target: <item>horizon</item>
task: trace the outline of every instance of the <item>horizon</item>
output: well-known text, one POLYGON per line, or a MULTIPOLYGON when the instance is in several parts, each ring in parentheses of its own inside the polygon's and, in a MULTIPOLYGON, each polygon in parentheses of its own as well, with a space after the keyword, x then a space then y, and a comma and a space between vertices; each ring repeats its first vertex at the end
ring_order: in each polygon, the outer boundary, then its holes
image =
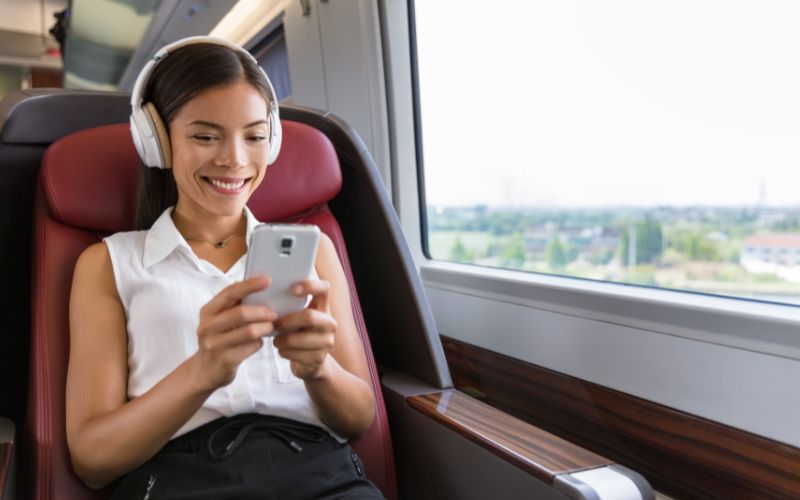
POLYGON ((761 210, 800 210, 800 202, 794 205, 702 205, 698 204, 694 205, 653 205, 649 206, 641 205, 596 205, 574 206, 548 205, 503 205, 499 204, 495 205, 483 203, 443 205, 443 204, 426 203, 428 210, 463 208, 473 209, 477 207, 484 207, 494 209, 506 209, 510 210, 525 209, 558 210, 620 210, 629 209, 648 210, 671 209, 715 209, 740 210, 744 209, 761 210))

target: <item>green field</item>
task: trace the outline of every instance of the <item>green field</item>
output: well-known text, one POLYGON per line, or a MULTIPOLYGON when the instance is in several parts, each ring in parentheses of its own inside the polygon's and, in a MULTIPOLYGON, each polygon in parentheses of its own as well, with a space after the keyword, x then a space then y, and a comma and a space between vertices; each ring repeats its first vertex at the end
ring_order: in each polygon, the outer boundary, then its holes
POLYGON ((450 257, 450 252, 458 237, 466 248, 474 252, 476 256, 483 256, 491 243, 503 243, 509 239, 508 237, 493 237, 490 232, 448 231, 436 231, 429 233, 429 252, 434 259, 448 260, 450 257))
POLYGON ((665 264, 638 266, 633 270, 622 268, 618 265, 592 265, 587 262, 572 262, 560 270, 551 270, 546 262, 540 258, 534 261, 532 254, 526 254, 525 261, 511 264, 499 256, 505 246, 512 242, 513 236, 496 236, 487 231, 434 231, 429 234, 429 249, 431 257, 438 260, 450 261, 457 239, 474 258, 469 262, 490 267, 505 267, 534 272, 549 273, 607 281, 613 281, 696 291, 708 293, 748 297, 794 303, 800 302, 800 284, 787 282, 774 275, 755 275, 749 273, 736 262, 698 262, 687 260, 683 255, 672 255, 665 264))

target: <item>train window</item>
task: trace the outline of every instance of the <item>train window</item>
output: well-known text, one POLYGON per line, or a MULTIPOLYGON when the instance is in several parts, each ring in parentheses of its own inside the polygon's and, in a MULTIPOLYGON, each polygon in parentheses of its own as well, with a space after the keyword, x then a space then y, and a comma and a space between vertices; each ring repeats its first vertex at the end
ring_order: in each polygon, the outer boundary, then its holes
POLYGON ((793 21, 800 18, 800 3, 789 1, 718 0, 663 2, 573 0, 569 2, 519 1, 488 9, 484 2, 450 1, 414 3, 414 22, 417 65, 419 140, 424 160, 425 221, 428 258, 575 277, 800 304, 800 119, 800 66, 790 63, 800 58, 800 32, 793 21))
POLYGON ((253 48, 250 51, 254 56, 260 65, 269 75, 277 96, 280 101, 291 96, 291 88, 286 41, 283 26, 281 25, 274 30, 253 48))

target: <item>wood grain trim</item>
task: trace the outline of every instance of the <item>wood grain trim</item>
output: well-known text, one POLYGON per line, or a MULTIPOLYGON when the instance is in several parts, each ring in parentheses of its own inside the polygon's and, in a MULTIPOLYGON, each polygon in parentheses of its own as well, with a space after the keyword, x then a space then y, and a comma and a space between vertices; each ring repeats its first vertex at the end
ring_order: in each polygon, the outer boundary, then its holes
POLYGON ((566 472, 572 472, 607 465, 611 462, 598 455, 509 415, 458 391, 452 390, 406 398, 408 405, 479 445, 551 485, 555 475, 566 472))
POLYGON ((443 344, 455 386, 464 392, 530 423, 642 473, 657 490, 678 498, 800 498, 800 449, 736 429, 569 376, 555 372, 443 336, 443 344))
POLYGON ((7 481, 9 481, 9 472, 12 459, 14 443, 12 442, 0 443, 0 496, 2 496, 7 486, 7 481))

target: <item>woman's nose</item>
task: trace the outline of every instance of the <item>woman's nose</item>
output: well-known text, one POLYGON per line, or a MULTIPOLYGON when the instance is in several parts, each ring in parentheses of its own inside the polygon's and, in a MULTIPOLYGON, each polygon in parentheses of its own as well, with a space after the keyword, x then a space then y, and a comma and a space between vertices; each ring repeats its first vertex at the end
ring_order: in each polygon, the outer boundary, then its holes
POLYGON ((233 169, 244 167, 247 161, 245 148, 241 141, 237 139, 231 139, 222 142, 216 161, 216 165, 227 167, 233 169))

